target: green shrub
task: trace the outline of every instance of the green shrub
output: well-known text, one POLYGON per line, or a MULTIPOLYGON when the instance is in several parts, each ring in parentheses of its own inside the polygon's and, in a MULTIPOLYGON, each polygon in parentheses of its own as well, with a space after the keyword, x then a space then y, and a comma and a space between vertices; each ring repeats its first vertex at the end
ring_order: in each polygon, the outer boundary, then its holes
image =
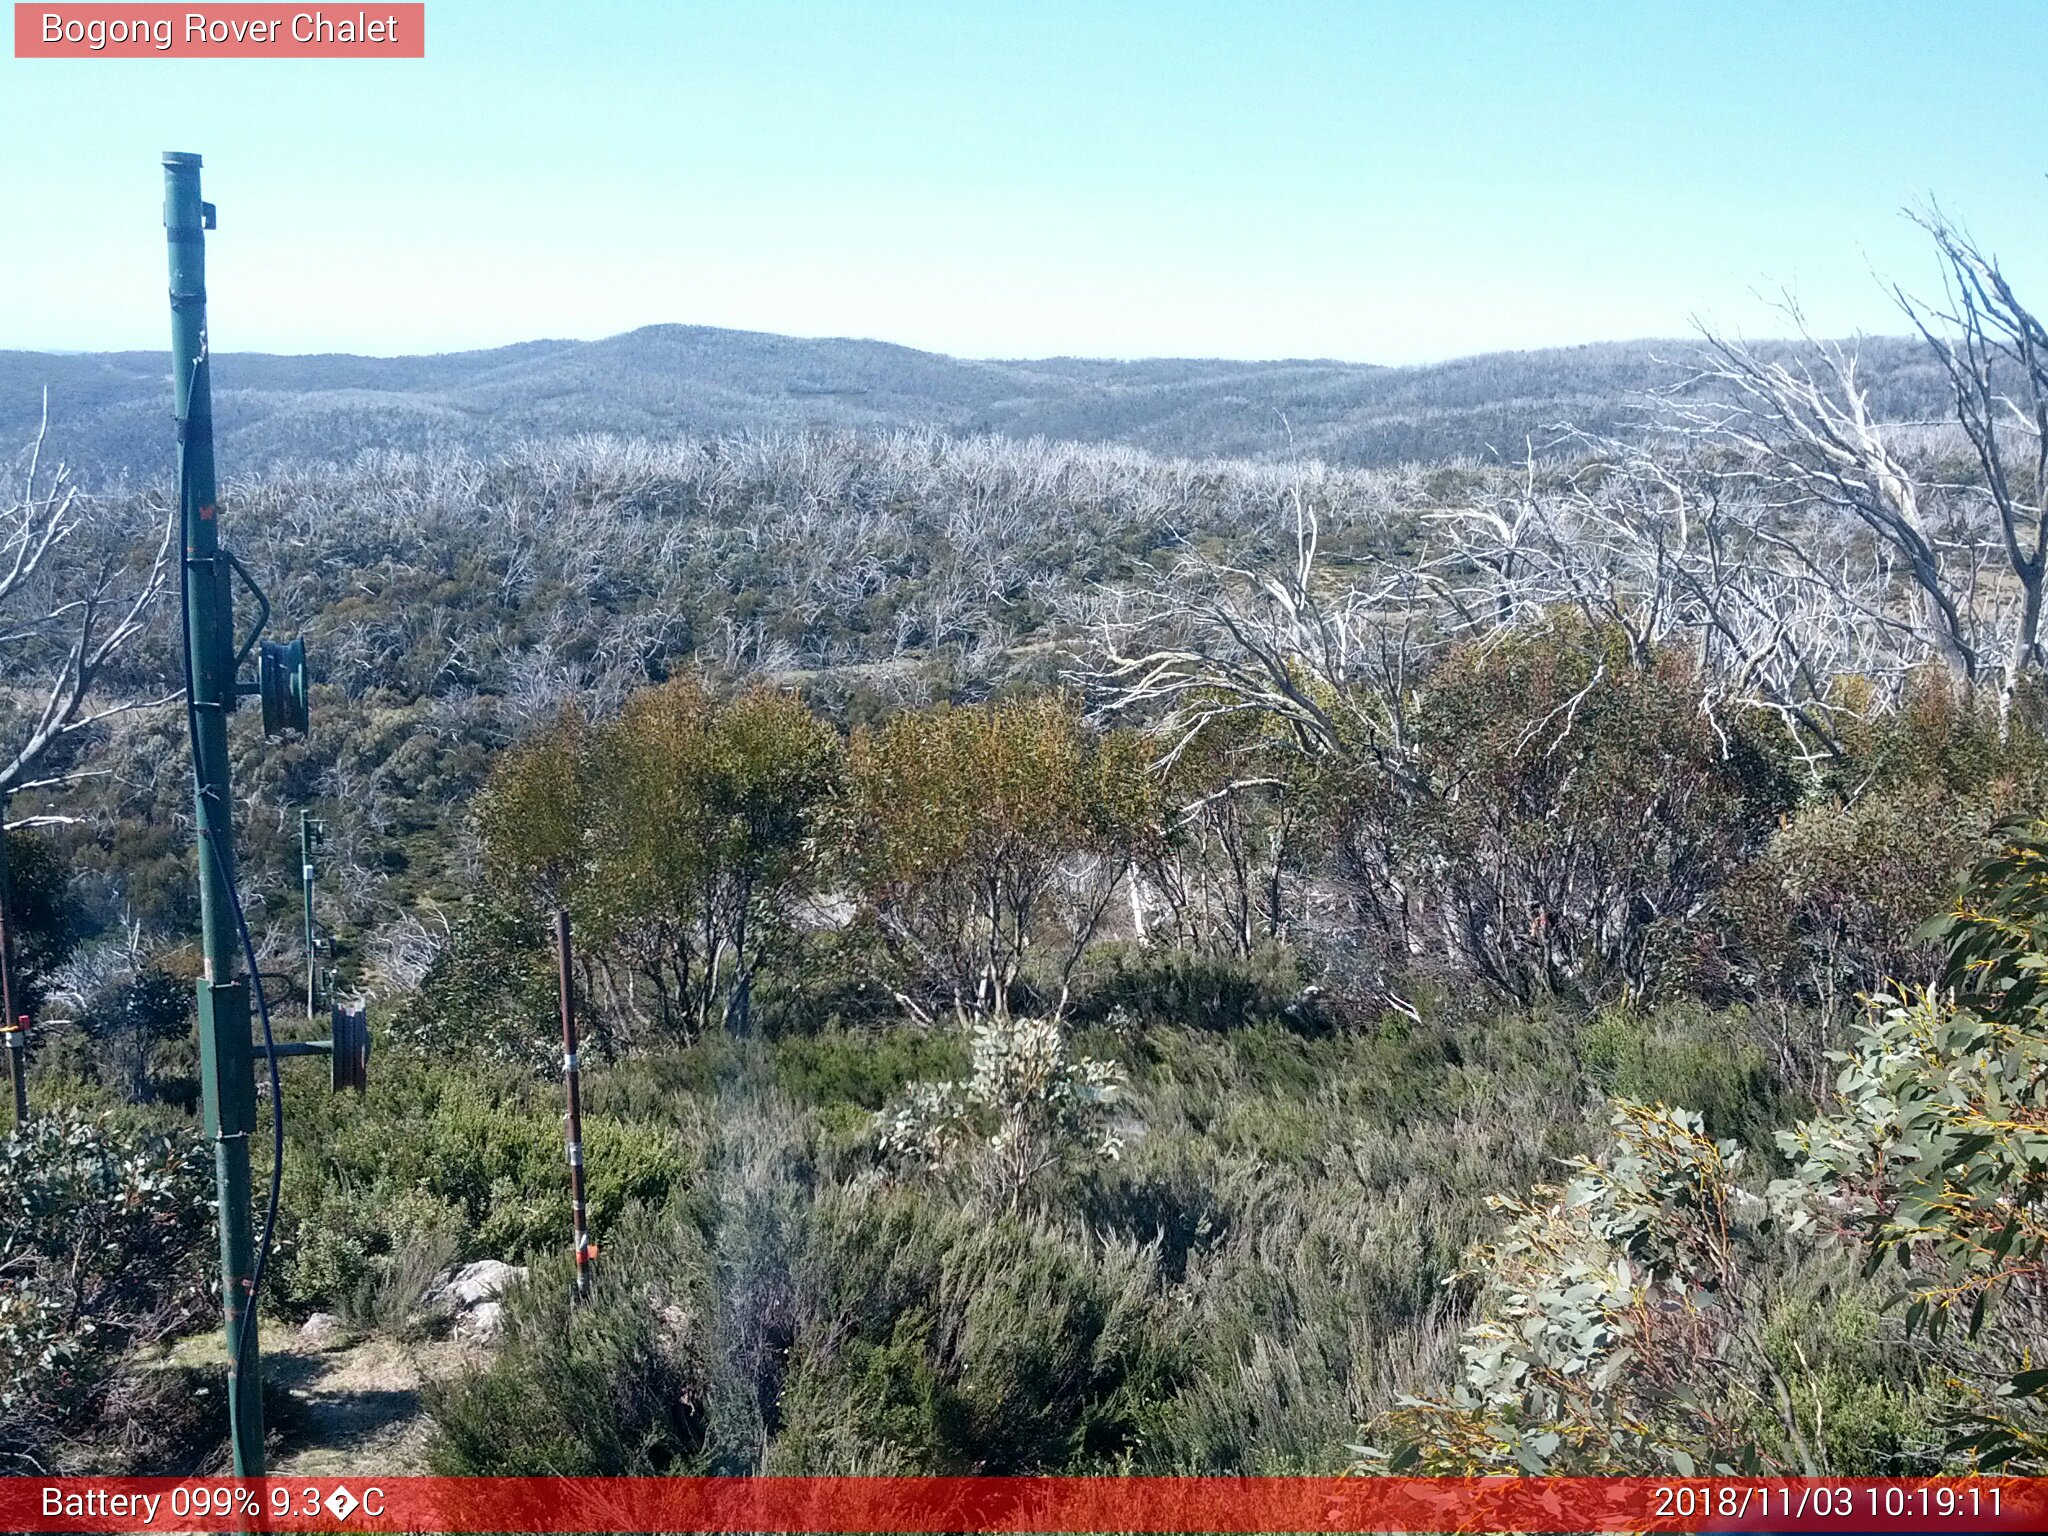
POLYGON ((1742 1155, 1733 1142, 1709 1139, 1695 1114, 1623 1102, 1615 1106, 1613 1147, 1601 1158, 1580 1160, 1568 1186, 1538 1185, 1529 1198, 1494 1201, 1507 1219, 1498 1238, 1474 1252, 1471 1268, 1480 1290, 1477 1316, 1461 1336, 1459 1379, 1448 1399, 1416 1399, 1380 1417, 1360 1469, 1442 1475, 1637 1473, 1667 1466, 1681 1476, 1750 1470, 1759 1464, 1759 1449, 1748 1437, 1757 1392, 1754 1339, 1745 1324, 1755 1294, 1747 1273, 1756 1256, 1754 1224, 1762 1202, 1744 1199, 1735 1177, 1742 1155))
POLYGON ((1792 804, 1796 787, 1760 722, 1711 716, 1693 660, 1678 652, 1643 652, 1620 630, 1561 613, 1543 627, 1499 633, 1454 647, 1421 683, 1407 722, 1413 757, 1393 774, 1368 759, 1334 793, 1339 846, 1361 906, 1399 956, 1420 948, 1524 1001, 1546 994, 1585 998, 1683 991, 1713 930, 1710 899, 1766 841, 1778 814, 1792 804))
POLYGON ((1032 1220, 959 1210, 903 1192, 872 1189, 826 1194, 796 1275, 801 1318, 782 1401, 783 1424, 768 1469, 791 1472, 886 1466, 902 1471, 995 1473, 1112 1471, 1151 1437, 1188 1365, 1187 1349, 1156 1281, 1155 1256, 1148 1247, 1079 1244, 1073 1235, 1032 1220))
POLYGON ((1119 1157, 1123 1141, 1110 1122, 1122 1092, 1122 1074, 1116 1063, 1071 1053, 1066 1032, 1057 1021, 999 1015, 974 1024, 970 1038, 970 1073, 964 1080, 912 1083, 900 1103, 876 1118, 877 1144, 885 1163, 896 1173, 941 1178, 964 1172, 987 1198, 1013 1209, 1034 1185, 1075 1162, 1119 1157))
POLYGON ((72 889, 72 868, 54 838, 33 830, 17 829, 6 832, 6 848, 13 994, 17 1012, 41 1017, 54 971, 72 954, 86 934, 87 917, 72 889))
POLYGON ((340 1313, 344 1321, 358 1329, 400 1339, 416 1338, 447 1322, 446 1315, 430 1316, 426 1298, 435 1284, 452 1265, 459 1251, 460 1238, 457 1230, 446 1228, 394 1239, 390 1253, 371 1263, 349 1291, 342 1293, 340 1313))
POLYGON ((282 1208, 268 1285, 273 1303, 290 1315, 340 1305, 362 1288, 373 1272, 374 1255, 388 1248, 389 1238, 379 1221, 374 1199, 335 1188, 312 1191, 290 1185, 290 1199, 282 1208))
POLYGON ((1592 1017, 1577 1033, 1580 1060, 1590 1088, 1597 1094, 1630 1101, 1686 1105, 1694 1109, 1717 1134, 1731 1135, 1747 1149, 1768 1152, 1775 1146, 1774 1135, 1798 1106, 1772 1071, 1743 1011, 1709 1012, 1695 1004, 1675 1003, 1652 1010, 1609 1008, 1592 1017))
POLYGON ((1923 1334, 1962 1392, 1951 1419, 1961 1433, 1952 1448, 1986 1469, 2037 1473, 2048 1467, 2048 1374, 2039 1355, 2038 1321, 2048 1244, 2048 822, 2002 827, 1999 852, 1976 868, 1951 910, 1926 930, 1946 943, 1944 990, 1875 999, 1850 1051, 1839 1053, 1838 1101, 1830 1111, 1780 1135, 1798 1177, 1781 1185, 1801 1221, 1861 1240, 1874 1268, 1890 1258, 1905 1280, 1905 1331, 1923 1334))
POLYGON ((757 980, 752 1001, 755 1033, 774 1040, 819 1033, 870 1034, 902 1022, 903 1007, 886 980, 893 970, 886 948, 867 925, 855 924, 848 927, 788 935, 773 967, 765 968, 757 980))
POLYGON ((571 709, 556 724, 499 758, 473 818, 487 872, 512 898, 539 911, 564 905, 574 912, 602 1021, 653 1023, 668 1038, 689 1038, 721 1025, 739 1035, 752 1030, 752 992, 760 973, 795 941, 790 912, 815 886, 824 849, 816 825, 841 773, 841 740, 795 696, 758 682, 721 702, 695 676, 680 675, 632 694, 616 716, 592 725, 571 709))
POLYGON ((442 1475, 541 1476, 646 1475, 697 1470, 704 1445, 706 1394, 702 1359, 693 1355, 691 1325, 702 1314, 702 1257, 681 1224, 669 1224, 657 1239, 644 1232, 624 1232, 606 1248, 589 1302, 572 1304, 570 1265, 544 1265, 506 1298, 506 1343, 485 1370, 429 1389, 425 1399, 435 1426, 428 1454, 430 1469, 442 1475))
POLYGON ((1331 1025, 1319 991, 1306 986, 1297 956, 1277 944, 1263 944, 1244 957, 1214 952, 1191 952, 1173 946, 1098 945, 1077 973, 1071 1016, 1078 1025, 1119 1017, 1137 1022, 1219 1031, 1270 1021, 1307 1035, 1326 1032, 1331 1025))
MULTIPOLYGON (((517 1258, 566 1244, 571 1222, 558 1087, 538 1083, 516 1068, 398 1054, 368 1096, 337 1102, 309 1078, 287 1085, 286 1245, 279 1292, 293 1307, 340 1306, 364 1288, 389 1283, 392 1257, 418 1245, 449 1249, 451 1258, 517 1258)), ((593 1231, 607 1230, 631 1204, 663 1205, 678 1190, 691 1158, 672 1120, 629 1119, 594 1112, 584 1117, 586 1188, 593 1231)))
POLYGON ((900 713, 877 726, 854 731, 846 750, 846 792, 828 829, 840 855, 841 877, 862 905, 862 919, 894 962, 892 979, 922 1018, 949 1012, 961 1020, 1012 1008, 1057 1017, 1068 999, 1073 970, 1093 938, 1137 845, 1153 833, 1159 811, 1147 746, 1128 732, 1097 733, 1086 726, 1075 703, 1056 694, 1043 694, 970 708, 944 706, 900 713))
POLYGON ((204 1260, 210 1245, 211 1159, 197 1135, 109 1115, 88 1118, 62 1113, 35 1117, 0 1144, 0 1270, 8 1281, 0 1293, 0 1453, 35 1466, 57 1437, 71 1438, 105 1409, 127 1349, 186 1327, 209 1310, 204 1260))
POLYGON ((964 1034, 955 1029, 901 1026, 883 1031, 841 1032, 785 1039, 774 1048, 772 1072, 775 1085, 799 1103, 817 1105, 852 1104, 877 1111, 915 1080, 959 1075, 966 1070, 968 1053, 964 1034))
POLYGON ((1797 1466, 1826 1475, 1931 1476, 1944 1472, 1944 1391, 1923 1353, 1908 1346, 1888 1278, 1857 1274, 1839 1252, 1793 1256, 1781 1285, 1764 1310, 1762 1347, 1783 1389, 1753 1426, 1757 1438, 1784 1444, 1797 1466))
POLYGON ((2039 804, 2048 793, 2048 737, 2021 719, 2002 732, 1992 700, 1966 700, 1941 679, 1926 675, 1915 682, 1900 710, 1844 720, 1843 758, 1825 773, 1806 803, 1786 819, 1767 852, 1731 884, 1721 903, 1731 932, 1726 945, 1732 985, 1752 995, 1761 988, 1837 1012, 1853 1011, 1862 992, 1929 983, 1940 967, 1939 950, 1919 931, 1923 920, 1946 903, 1966 869, 1992 852, 1994 823, 2039 804))
POLYGON ((558 998, 555 967, 542 922, 512 902, 487 898, 478 900, 451 933, 416 991, 400 998, 383 1033, 389 1046, 435 1056, 508 1063, 532 1071, 545 1071, 559 1057, 558 998))

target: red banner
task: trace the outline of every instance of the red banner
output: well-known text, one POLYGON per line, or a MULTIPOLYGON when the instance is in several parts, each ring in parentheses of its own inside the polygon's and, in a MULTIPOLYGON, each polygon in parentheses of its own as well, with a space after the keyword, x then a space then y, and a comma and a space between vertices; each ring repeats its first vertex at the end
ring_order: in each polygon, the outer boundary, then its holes
POLYGON ((16 58, 424 58, 425 4, 370 4, 358 7, 247 3, 189 5, 17 3, 14 8, 14 49, 16 58))
POLYGON ((2011 1532, 2048 1530, 2048 1479, 1142 1478, 653 1478, 467 1479, 364 1476, 344 1479, 0 1479, 0 1528, 23 1532, 341 1531, 432 1532, 1365 1532, 2011 1532))

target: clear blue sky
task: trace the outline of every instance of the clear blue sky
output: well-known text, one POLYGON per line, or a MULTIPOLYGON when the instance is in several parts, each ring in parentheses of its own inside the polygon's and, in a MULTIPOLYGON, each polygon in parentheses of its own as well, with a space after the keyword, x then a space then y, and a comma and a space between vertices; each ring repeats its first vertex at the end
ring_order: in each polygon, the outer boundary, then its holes
POLYGON ((1897 209, 1934 193, 2041 292, 2048 287, 2047 0, 1390 3, 761 0, 740 4, 428 0, 428 58, 415 62, 0 61, 0 346, 95 349, 165 344, 159 151, 200 150, 222 223, 211 249, 215 343, 226 350, 434 352, 671 321, 886 339, 961 354, 1324 356, 1399 363, 1498 349, 1684 332, 1695 313, 1756 335, 1783 329, 1754 295, 1792 288, 1822 330, 1899 330, 1873 272, 1922 284, 1934 276, 1923 241, 1897 209))

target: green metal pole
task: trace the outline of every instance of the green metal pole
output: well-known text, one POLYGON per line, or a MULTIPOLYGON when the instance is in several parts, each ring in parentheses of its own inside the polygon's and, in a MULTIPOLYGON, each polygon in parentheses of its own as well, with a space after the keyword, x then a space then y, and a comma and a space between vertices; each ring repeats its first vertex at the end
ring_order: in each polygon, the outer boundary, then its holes
POLYGON ((250 1304, 253 1266, 250 1147, 256 1116, 248 982, 236 975, 237 936, 229 891, 234 853, 227 717, 236 704, 229 567, 220 550, 213 450, 204 269, 204 235, 214 212, 200 197, 200 156, 169 152, 163 156, 170 287, 174 399, 181 430, 181 506, 184 596, 194 738, 195 805, 205 968, 198 985, 198 1023, 203 1113, 215 1150, 228 1363, 227 1392, 235 1475, 256 1476, 263 1473, 261 1371, 250 1304))

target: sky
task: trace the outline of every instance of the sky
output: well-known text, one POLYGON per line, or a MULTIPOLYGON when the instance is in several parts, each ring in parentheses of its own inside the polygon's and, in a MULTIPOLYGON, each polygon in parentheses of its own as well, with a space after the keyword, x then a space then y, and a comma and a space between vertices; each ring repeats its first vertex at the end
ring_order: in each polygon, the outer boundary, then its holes
POLYGON ((1934 197, 2037 290, 2048 288, 2048 116, 2040 112, 2039 61, 2048 55, 2048 0, 1721 0, 1705 3, 1041 0, 587 0, 428 0, 425 60, 0 60, 0 348, 157 349, 167 344, 160 152, 200 151, 220 227, 208 246, 214 344, 224 351, 423 353, 614 333, 663 321, 886 340, 958 355, 1325 357, 1398 365, 1489 351, 1689 333, 1696 319, 1757 337, 1787 329, 1773 302, 1789 291, 1822 333, 1901 331, 1884 279, 1923 289, 1938 281, 1927 242, 1899 210, 1934 197))

